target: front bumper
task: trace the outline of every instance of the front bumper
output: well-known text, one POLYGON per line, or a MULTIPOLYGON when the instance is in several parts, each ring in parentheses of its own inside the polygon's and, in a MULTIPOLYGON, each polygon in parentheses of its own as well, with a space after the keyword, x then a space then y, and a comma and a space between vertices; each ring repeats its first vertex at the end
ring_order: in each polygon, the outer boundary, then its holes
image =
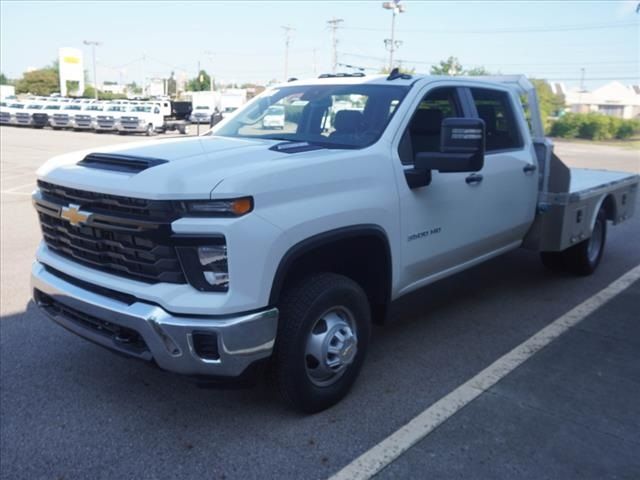
POLYGON ((147 124, 145 123, 140 124, 140 123, 133 124, 133 123, 126 124, 118 123, 116 126, 117 131, 120 132, 143 133, 147 132, 147 124))
POLYGON ((172 314, 158 306, 135 299, 117 298, 84 288, 70 279, 58 275, 37 261, 33 263, 31 280, 35 303, 55 322, 80 336, 110 349, 129 356, 156 363, 163 369, 181 374, 197 376, 234 377, 241 375, 252 363, 271 355, 277 330, 278 312, 275 308, 247 314, 220 317, 184 316, 172 314), (212 356, 209 348, 206 358, 200 355, 197 339, 203 337, 217 341, 217 354, 212 356))

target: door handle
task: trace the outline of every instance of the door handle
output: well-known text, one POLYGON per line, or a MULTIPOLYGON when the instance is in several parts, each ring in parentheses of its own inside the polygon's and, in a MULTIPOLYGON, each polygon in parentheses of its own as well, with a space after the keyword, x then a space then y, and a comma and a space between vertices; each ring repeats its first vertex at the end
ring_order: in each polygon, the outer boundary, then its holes
POLYGON ((528 175, 536 171, 537 167, 537 166, 533 164, 529 164, 523 167, 523 172, 528 175))
POLYGON ((475 173, 468 176, 467 176, 465 180, 467 184, 471 185, 475 185, 481 183, 484 177, 480 174, 475 174, 475 173))

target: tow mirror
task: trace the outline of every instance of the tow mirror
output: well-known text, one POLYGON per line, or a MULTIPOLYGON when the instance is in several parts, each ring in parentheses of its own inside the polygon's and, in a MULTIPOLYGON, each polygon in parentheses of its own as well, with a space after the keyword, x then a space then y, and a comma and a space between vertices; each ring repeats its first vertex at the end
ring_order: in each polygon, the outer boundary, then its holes
POLYGON ((441 130, 440 152, 415 152, 415 169, 420 170, 436 170, 442 173, 453 172, 475 172, 483 169, 485 148, 485 125, 483 120, 478 118, 447 118, 442 121, 441 130))

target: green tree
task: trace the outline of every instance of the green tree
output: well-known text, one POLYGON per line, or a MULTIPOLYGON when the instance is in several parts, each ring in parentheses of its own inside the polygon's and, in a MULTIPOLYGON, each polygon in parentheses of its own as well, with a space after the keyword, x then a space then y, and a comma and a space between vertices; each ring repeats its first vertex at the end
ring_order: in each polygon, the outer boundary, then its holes
POLYGON ((95 88, 92 86, 88 85, 86 86, 85 87, 84 91, 82 94, 83 97, 90 98, 95 98, 95 88))
POLYGON ((55 65, 27 72, 26 72, 21 79, 17 81, 16 88, 16 93, 28 93, 46 96, 59 91, 59 84, 58 71, 55 66, 55 65))
POLYGON ((70 96, 74 97, 79 95, 80 94, 79 89, 79 81, 66 80, 67 95, 70 96))
MULTIPOLYGON (((399 66, 399 71, 401 74, 405 74, 414 75, 416 72, 415 68, 413 68, 409 69, 405 67, 399 66)), ((380 69, 379 73, 388 75, 390 73, 390 69, 388 67, 384 67, 380 69)))
POLYGON ((4 73, 0 73, 0 85, 9 85, 10 83, 8 79, 5 75, 4 73))
POLYGON ((552 91, 550 86, 547 81, 540 79, 530 79, 536 90, 542 120, 546 130, 548 130, 551 122, 550 117, 556 117, 561 113, 565 106, 565 100, 563 95, 555 94, 552 91))
POLYGON ((465 69, 458 59, 457 57, 451 56, 444 60, 440 61, 437 65, 433 65, 430 70, 431 75, 462 75, 477 76, 492 75, 484 66, 473 67, 469 69, 465 69))
POLYGON ((450 56, 445 60, 440 61, 438 65, 433 65, 430 70, 431 75, 461 75, 464 71, 462 66, 457 57, 450 56))
POLYGON ((136 82, 134 81, 129 84, 127 84, 127 90, 136 95, 139 95, 143 93, 142 88, 143 87, 138 86, 136 82))
POLYGON ((200 70, 200 71, 197 77, 192 79, 188 81, 187 86, 187 90, 192 91, 206 91, 210 90, 210 86, 211 78, 209 74, 207 74, 205 70, 200 70))
POLYGON ((491 75, 491 72, 487 71, 484 66, 477 66, 479 67, 474 67, 465 71, 464 73, 465 75, 474 76, 482 76, 491 75))

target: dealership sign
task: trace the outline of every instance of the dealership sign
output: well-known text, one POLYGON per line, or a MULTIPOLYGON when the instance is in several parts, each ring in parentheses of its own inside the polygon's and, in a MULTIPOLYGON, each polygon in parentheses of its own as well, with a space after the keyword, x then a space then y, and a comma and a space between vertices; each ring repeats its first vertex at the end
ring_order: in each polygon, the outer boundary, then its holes
POLYGON ((62 96, 81 96, 85 89, 84 72, 82 50, 66 47, 59 48, 59 68, 60 92, 62 96))

